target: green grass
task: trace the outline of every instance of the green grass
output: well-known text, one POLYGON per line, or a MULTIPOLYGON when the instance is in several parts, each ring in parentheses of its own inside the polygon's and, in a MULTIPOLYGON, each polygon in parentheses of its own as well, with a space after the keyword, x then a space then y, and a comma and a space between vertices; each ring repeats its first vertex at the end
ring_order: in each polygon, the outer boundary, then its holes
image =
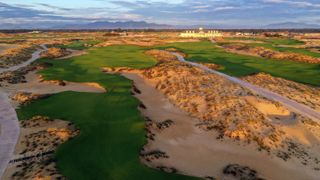
POLYGON ((188 60, 196 62, 214 63, 222 66, 220 71, 230 75, 239 77, 249 75, 255 73, 261 72, 265 72, 270 74, 274 76, 280 77, 302 83, 320 86, 320 65, 318 64, 298 63, 300 62, 286 61, 274 60, 251 56, 241 55, 226 52, 226 51, 207 41, 201 41, 203 42, 189 43, 176 43, 168 45, 162 46, 158 46, 158 48, 173 47, 179 49, 187 54, 188 54, 188 60))
POLYGON ((134 68, 146 68, 155 65, 156 61, 152 58, 147 56, 143 53, 144 49, 136 46, 126 46, 113 46, 100 48, 90 49, 88 54, 62 61, 41 59, 39 62, 53 63, 53 67, 40 72, 47 79, 57 79, 78 82, 96 82, 107 89, 108 93, 95 93, 65 92, 50 96, 49 98, 37 101, 29 105, 17 110, 18 115, 21 120, 30 118, 36 115, 42 115, 65 120, 73 122, 80 130, 80 134, 73 139, 61 145, 56 152, 57 164, 60 171, 70 180, 114 179, 117 180, 141 179, 150 180, 179 179, 193 179, 195 178, 174 174, 170 174, 148 168, 139 161, 139 152, 142 147, 146 143, 144 127, 144 120, 137 108, 139 102, 130 93, 132 82, 125 78, 118 75, 105 74, 101 72, 100 68, 104 66, 126 66, 134 68))
POLYGON ((311 50, 301 48, 287 47, 274 47, 277 51, 284 52, 289 52, 301 54, 313 57, 320 58, 320 53, 309 51, 311 50))
POLYGON ((296 40, 297 39, 283 38, 269 38, 264 41, 274 45, 303 45, 306 44, 302 41, 296 40))
POLYGON ((82 50, 87 49, 89 48, 84 45, 86 44, 91 45, 95 45, 101 42, 102 41, 96 40, 81 40, 77 41, 73 41, 72 43, 66 45, 58 46, 61 48, 68 48, 78 50, 82 50))

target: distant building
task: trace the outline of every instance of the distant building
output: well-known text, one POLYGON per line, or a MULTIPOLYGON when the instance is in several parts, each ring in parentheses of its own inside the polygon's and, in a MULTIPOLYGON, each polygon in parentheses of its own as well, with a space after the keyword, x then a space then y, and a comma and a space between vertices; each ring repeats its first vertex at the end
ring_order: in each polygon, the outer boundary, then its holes
POLYGON ((236 32, 237 33, 234 35, 238 36, 251 36, 256 35, 254 33, 250 32, 236 32))
POLYGON ((214 30, 210 30, 206 32, 205 32, 203 28, 199 28, 199 32, 191 31, 187 31, 183 33, 180 34, 180 37, 186 37, 203 38, 207 38, 220 37, 224 35, 219 31, 214 30))
POLYGON ((121 32, 118 34, 121 36, 128 36, 128 33, 125 31, 121 32))
POLYGON ((32 31, 27 33, 34 34, 38 34, 42 32, 40 31, 32 31))

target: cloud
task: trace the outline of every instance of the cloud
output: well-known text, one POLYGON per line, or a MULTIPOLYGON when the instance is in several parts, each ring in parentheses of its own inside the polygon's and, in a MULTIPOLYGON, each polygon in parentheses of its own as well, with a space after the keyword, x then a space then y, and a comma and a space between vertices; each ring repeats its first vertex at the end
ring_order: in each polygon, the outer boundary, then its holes
POLYGON ((307 1, 297 1, 281 0, 264 0, 262 1, 268 3, 272 3, 281 4, 279 3, 288 4, 293 6, 302 7, 318 8, 320 8, 320 4, 319 3, 315 3, 307 1))
POLYGON ((29 19, 35 22, 53 22, 60 21, 72 23, 82 23, 96 21, 112 20, 115 21, 135 20, 139 21, 144 20, 151 22, 176 25, 209 24, 224 24, 230 26, 240 27, 244 26, 249 27, 258 27, 267 24, 290 21, 299 21, 309 23, 319 19, 320 7, 319 0, 177 0, 173 1, 163 0, 83 0, 70 0, 62 6, 56 2, 36 3, 29 3, 32 1, 16 0, 14 4, 9 1, 6 3, 0 3, 0 24, 6 22, 25 22, 29 19), (82 3, 78 7, 77 2, 82 3))
POLYGON ((57 6, 49 5, 51 4, 41 3, 36 3, 39 5, 52 9, 64 11, 69 11, 73 9, 70 8, 62 8, 57 6))
POLYGON ((196 9, 206 9, 210 7, 210 5, 199 5, 195 6, 191 7, 191 8, 196 9))

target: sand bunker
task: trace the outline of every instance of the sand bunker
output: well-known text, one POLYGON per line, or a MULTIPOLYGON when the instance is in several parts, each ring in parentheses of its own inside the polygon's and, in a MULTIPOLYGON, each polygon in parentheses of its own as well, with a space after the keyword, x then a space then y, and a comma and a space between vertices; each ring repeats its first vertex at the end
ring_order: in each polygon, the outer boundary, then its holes
POLYGON ((259 111, 268 116, 288 116, 291 114, 289 110, 280 105, 276 106, 278 105, 274 103, 269 102, 271 101, 260 99, 258 99, 252 96, 249 96, 245 98, 248 102, 258 109, 259 111))
POLYGON ((24 76, 23 81, 19 81, 15 82, 17 84, 13 84, 6 82, 1 82, 0 87, 2 91, 8 94, 11 99, 11 103, 14 108, 16 108, 25 102, 28 103, 28 101, 37 99, 50 94, 54 94, 67 91, 83 92, 100 93, 105 93, 106 89, 97 83, 91 82, 80 83, 64 81, 56 80, 44 80, 40 75, 36 74, 36 71, 30 71, 24 76))
MULTIPOLYGON (((245 145, 245 143, 232 140, 233 139, 217 140, 217 131, 203 131, 195 126, 200 120, 192 117, 188 114, 175 106, 161 93, 155 89, 153 83, 139 75, 130 73, 123 73, 124 76, 134 81, 135 85, 135 95, 143 104, 143 108, 139 108, 147 120, 148 142, 141 153, 141 158, 144 163, 151 167, 171 172, 175 172, 200 177, 224 179, 230 177, 225 175, 223 171, 230 164, 238 164, 250 167, 257 171, 258 177, 269 179, 316 179, 317 176, 315 171, 305 168, 305 166, 292 160, 286 162, 279 158, 271 158, 270 154, 258 151, 255 145, 245 145), (173 122, 164 128, 160 128, 159 124, 163 124, 169 120, 173 122)), ((271 113, 279 114, 286 114, 287 112, 275 109, 271 113)))
POLYGON ((88 92, 102 93, 106 92, 105 88, 104 88, 97 83, 81 83, 69 82, 63 81, 63 85, 58 83, 62 81, 43 81, 40 77, 39 75, 34 72, 30 72, 26 75, 26 79, 27 83, 11 84, 4 88, 8 91, 12 94, 13 94, 19 91, 23 92, 27 92, 39 94, 52 94, 67 91, 88 92))

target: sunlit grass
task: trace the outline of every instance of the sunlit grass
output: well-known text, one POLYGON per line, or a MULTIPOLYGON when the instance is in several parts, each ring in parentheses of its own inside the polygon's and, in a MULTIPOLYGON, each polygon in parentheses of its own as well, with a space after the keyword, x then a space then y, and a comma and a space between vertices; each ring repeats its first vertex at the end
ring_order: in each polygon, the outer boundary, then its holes
POLYGON ((48 116, 52 118, 63 119, 74 123, 80 130, 80 134, 73 139, 61 145, 56 152, 57 164, 59 169, 63 175, 72 180, 107 179, 123 180, 136 179, 156 180, 173 179, 193 179, 193 178, 175 174, 171 174, 151 169, 141 163, 139 157, 139 153, 141 149, 146 142, 144 127, 144 119, 137 108, 140 102, 130 94, 132 83, 131 81, 121 76, 102 73, 100 68, 106 66, 114 67, 119 66, 125 66, 135 68, 146 68, 155 65, 156 61, 152 58, 144 54, 144 49, 136 46, 121 46, 114 46, 90 49, 88 54, 62 61, 56 60, 41 60, 38 62, 46 62, 54 65, 50 68, 40 72, 46 79, 57 79, 78 82, 96 82, 107 89, 108 93, 91 93, 69 92, 60 93, 52 96, 46 99, 37 101, 29 105, 17 110, 20 120, 28 119, 36 115, 41 115, 48 116))
POLYGON ((236 54, 227 52, 223 49, 210 42, 206 41, 201 42, 183 43, 174 43, 169 45, 159 46, 159 48, 169 47, 173 47, 179 49, 184 52, 188 55, 187 59, 191 61, 198 62, 213 63, 221 65, 223 68, 220 69, 220 71, 230 75, 239 77, 248 75, 260 72, 265 72, 270 74, 274 76, 280 77, 298 82, 309 84, 317 86, 320 86, 320 65, 281 60, 275 60, 251 56, 243 55, 236 54))

